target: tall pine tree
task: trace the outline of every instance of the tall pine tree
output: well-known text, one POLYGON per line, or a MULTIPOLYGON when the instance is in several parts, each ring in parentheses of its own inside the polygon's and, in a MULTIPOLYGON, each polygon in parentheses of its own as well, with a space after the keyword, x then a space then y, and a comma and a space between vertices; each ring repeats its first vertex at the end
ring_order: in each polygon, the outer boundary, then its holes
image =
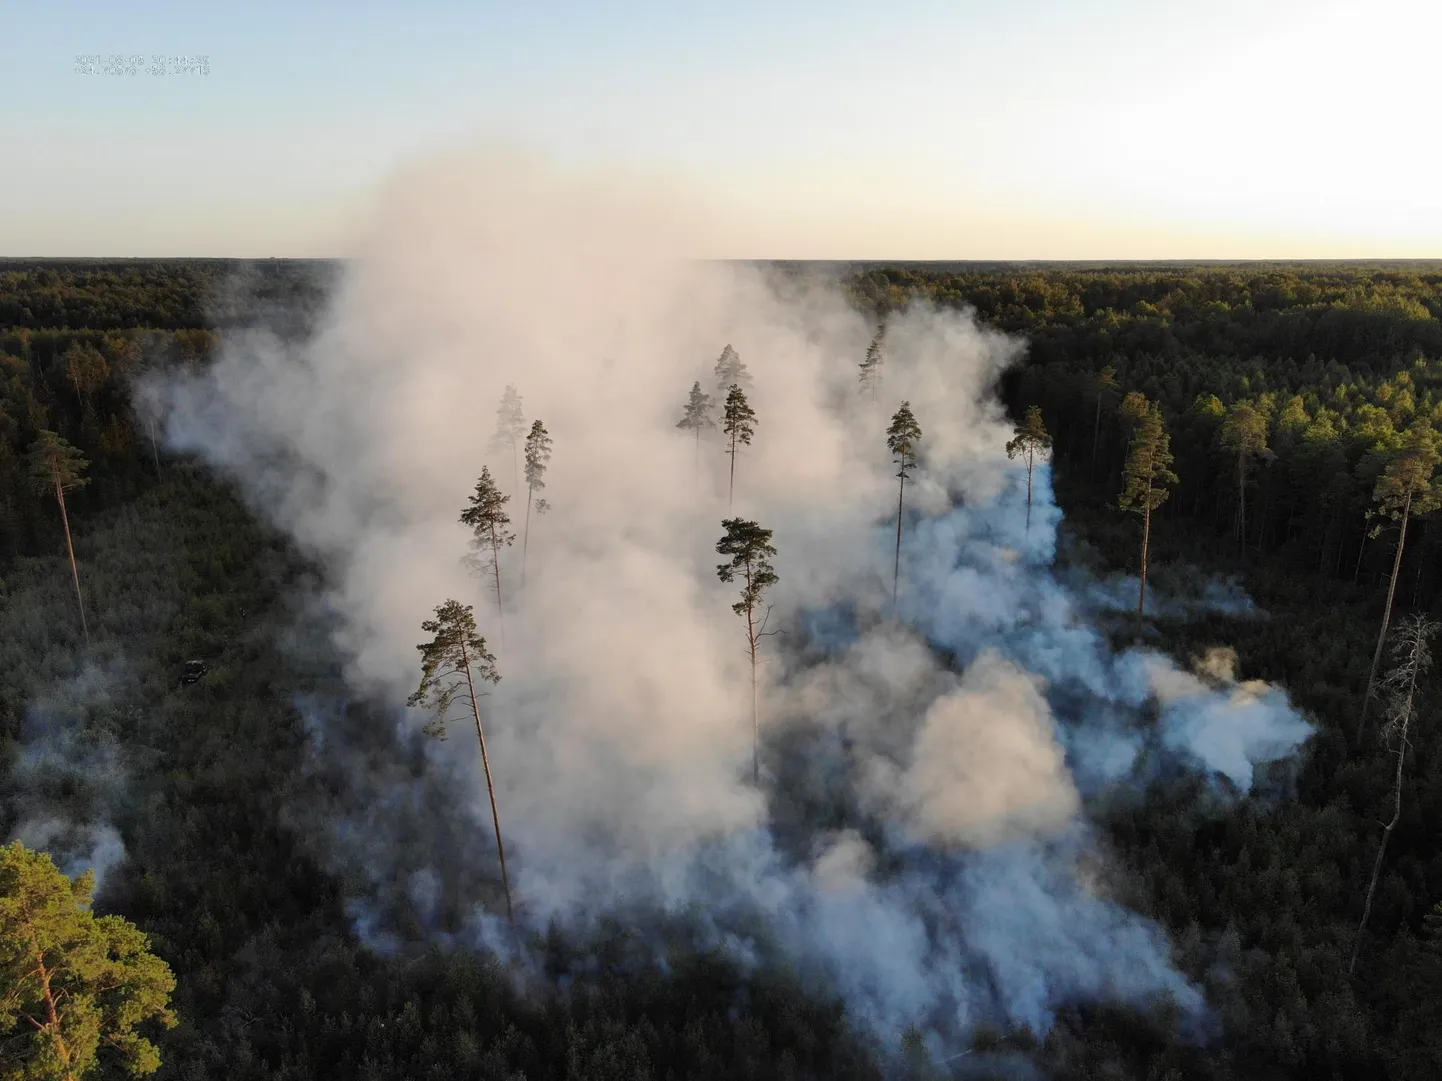
POLYGON ((1025 532, 1028 536, 1031 513, 1033 472, 1036 457, 1049 451, 1052 445, 1052 439, 1045 427, 1039 406, 1030 406, 1027 411, 1025 420, 1014 428, 1014 438, 1006 444, 1006 451, 1009 459, 1013 459, 1020 455, 1025 461, 1027 468, 1026 525, 1025 532))
POLYGON ((61 515, 74 584, 81 627, 87 647, 90 643, 78 570, 66 507, 65 492, 82 488, 88 484, 88 479, 83 475, 88 463, 81 453, 55 432, 40 430, 28 453, 28 465, 31 484, 38 495, 54 495, 61 515))
POLYGON ((739 575, 743 583, 739 601, 731 606, 736 615, 745 617, 751 681, 751 708, 753 727, 753 782, 759 781, 759 715, 757 681, 758 650, 760 639, 768 633, 765 628, 770 612, 769 606, 758 622, 757 613, 764 591, 777 582, 778 578, 769 560, 778 553, 771 543, 773 530, 761 528, 757 522, 730 517, 722 522, 725 533, 716 546, 717 553, 730 558, 730 562, 717 566, 718 578, 724 583, 732 583, 739 575))
MULTIPOLYGON (((544 478, 552 452, 552 441, 541 420, 537 419, 533 423, 525 443, 525 472, 528 496, 523 535, 523 554, 521 584, 524 589, 529 531, 529 521, 535 494, 545 488, 544 478)), ((549 506, 543 498, 537 505, 537 513, 543 513, 549 506)))
POLYGON ((896 475, 899 481, 897 521, 893 587, 893 607, 896 603, 899 595, 899 556, 902 534, 904 503, 904 492, 907 474, 916 467, 917 446, 922 436, 922 432, 909 406, 909 401, 904 401, 893 417, 887 435, 887 445, 898 468, 896 475))
POLYGON ((714 429, 716 425, 711 416, 712 397, 702 391, 699 381, 694 382, 683 410, 683 417, 677 422, 676 427, 693 433, 695 446, 695 467, 699 478, 699 441, 702 430, 714 429))
POLYGON ((1442 489, 1433 488, 1434 473, 1439 462, 1436 436, 1426 418, 1414 423, 1405 436, 1403 444, 1377 480, 1373 494, 1376 515, 1399 522, 1399 534, 1382 620, 1359 722, 1357 738, 1359 745, 1366 726, 1368 712, 1374 693, 1385 641, 1389 630, 1396 587, 1401 568, 1409 521, 1412 516, 1428 513, 1442 505, 1442 489))
POLYGON ((734 481, 737 453, 740 445, 750 445, 754 432, 757 418, 739 384, 732 384, 727 396, 724 409, 722 430, 727 439, 727 453, 730 458, 730 466, 728 494, 728 507, 734 500, 734 481))
POLYGON ((503 597, 499 568, 499 551, 513 543, 514 535, 509 529, 510 520, 504 508, 510 497, 501 493, 491 477, 488 467, 484 468, 466 508, 461 512, 460 521, 472 529, 471 554, 468 558, 468 565, 478 574, 490 573, 493 580, 498 620, 504 645, 503 597))
POLYGON ((508 919, 514 924, 513 907, 495 789, 479 706, 478 681, 496 684, 500 678, 493 655, 487 650, 485 640, 478 635, 472 607, 449 599, 435 609, 435 619, 424 621, 421 628, 433 637, 416 647, 422 656, 422 676, 416 691, 408 698, 408 705, 425 707, 433 712, 433 718, 424 726, 426 734, 445 740, 449 712, 454 703, 461 702, 467 706, 475 724, 492 813, 496 844, 508 919))
MULTIPOLYGON (((1143 522, 1143 533, 1140 558, 1138 620, 1143 617, 1144 611, 1148 564, 1151 514, 1170 496, 1168 485, 1176 484, 1178 479, 1171 469, 1173 458, 1170 448, 1170 441, 1159 407, 1134 392, 1144 409, 1132 410, 1137 416, 1123 475, 1123 490, 1119 499, 1119 508, 1141 515, 1143 522)), ((1136 405, 1133 395, 1128 395, 1129 404, 1136 405)))

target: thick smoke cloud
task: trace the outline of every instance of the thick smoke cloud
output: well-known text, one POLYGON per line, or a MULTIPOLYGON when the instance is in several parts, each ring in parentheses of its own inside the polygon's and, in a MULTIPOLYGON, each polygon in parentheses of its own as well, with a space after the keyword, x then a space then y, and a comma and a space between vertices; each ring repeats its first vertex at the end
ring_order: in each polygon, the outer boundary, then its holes
POLYGON ((1172 966, 1164 933, 1108 896, 1105 852, 1087 821, 1086 798, 1138 780, 1143 748, 1247 791, 1253 764, 1289 755, 1310 732, 1278 690, 1185 671, 1155 652, 1114 653, 1088 616, 1097 603, 1052 572, 1060 516, 1042 465, 1027 528, 1024 475, 1003 453, 1010 429, 993 388, 1024 344, 978 327, 966 314, 917 306, 889 320, 881 401, 857 395, 857 365, 874 328, 829 285, 682 259, 700 217, 666 191, 605 175, 572 175, 531 160, 485 156, 431 162, 396 180, 319 333, 300 343, 258 332, 232 338, 209 373, 153 387, 172 449, 196 453, 242 483, 251 500, 322 562, 349 687, 375 709, 303 699, 317 770, 336 782, 331 856, 351 877, 357 925, 380 946, 398 941, 397 904, 437 935, 501 943, 477 749, 460 725, 445 744, 426 743, 401 704, 417 682, 420 623, 447 596, 472 604, 504 677, 484 704, 513 881, 527 928, 554 921, 578 934, 613 913, 648 935, 648 916, 669 915, 745 965, 779 957, 845 996, 855 1018, 890 1046, 913 1023, 954 1042, 983 1020, 1045 1027, 1063 1003, 1099 999, 1145 1004, 1167 994, 1192 1014, 1200 996, 1172 966), (520 522, 526 499, 511 452, 488 452, 496 405, 508 383, 555 439, 545 517, 532 516, 524 591, 515 548, 503 552, 504 642, 493 596, 462 567, 467 538, 456 518, 484 463, 492 467, 520 522), (774 528, 779 578, 762 676, 763 780, 750 784, 749 688, 742 629, 714 572, 720 519, 732 512, 774 528), (735 509, 726 507, 726 461, 714 436, 695 446, 675 425, 692 380, 715 393, 711 365, 729 342, 752 371, 759 433, 738 461, 735 509), (924 429, 920 469, 909 488, 899 608, 890 605, 895 482, 883 435, 892 410, 907 399, 924 429))

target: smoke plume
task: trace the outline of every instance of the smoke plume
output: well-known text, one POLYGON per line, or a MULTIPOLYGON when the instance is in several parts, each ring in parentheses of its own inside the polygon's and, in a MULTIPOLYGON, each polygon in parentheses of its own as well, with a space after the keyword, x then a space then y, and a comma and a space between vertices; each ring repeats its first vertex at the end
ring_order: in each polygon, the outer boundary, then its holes
POLYGON ((1053 572, 1060 513, 1040 465, 1027 527, 1024 470, 1003 451, 1010 430, 994 386, 1024 343, 978 326, 967 313, 916 305, 889 319, 879 400, 857 394, 857 366, 875 329, 830 283, 684 259, 705 218, 670 191, 612 174, 572 174, 533 160, 487 155, 431 161, 396 179, 315 336, 296 342, 260 330, 231 337, 211 370, 155 388, 172 450, 194 452, 231 477, 326 569, 335 637, 358 708, 316 697, 297 700, 311 730, 315 769, 334 779, 330 858, 350 876, 357 926, 380 947, 405 938, 398 911, 452 941, 503 944, 480 756, 462 726, 442 745, 418 736, 423 717, 401 705, 418 682, 420 625, 446 597, 472 604, 503 678, 482 704, 522 926, 586 930, 615 915, 649 936, 655 918, 671 918, 745 965, 779 958, 843 998, 887 1048, 912 1024, 955 1048, 980 1021, 1045 1028, 1062 1004, 1103 999, 1144 1005, 1168 997, 1195 1016, 1201 996, 1172 965, 1165 933, 1109 896, 1106 850, 1087 820, 1087 800, 1143 780, 1141 760, 1201 771, 1245 794, 1255 765, 1291 754, 1310 732, 1278 689, 1187 672, 1156 652, 1115 653, 1088 616, 1096 602, 1053 572), (524 591, 517 547, 503 549, 504 643, 493 593, 463 567, 468 534, 456 519, 484 464, 504 487, 519 532, 528 497, 512 452, 489 450, 497 403, 510 383, 555 440, 542 516, 532 509, 524 591), (752 785, 749 669, 733 588, 715 579, 720 519, 735 514, 775 530, 777 584, 761 668, 762 783, 752 785), (712 365, 728 342, 751 371, 758 435, 737 459, 735 507, 727 508, 727 461, 713 432, 696 444, 675 426, 693 381, 718 396, 712 365), (907 483, 899 604, 890 601, 897 487, 884 429, 904 399, 923 426, 919 470, 907 483))

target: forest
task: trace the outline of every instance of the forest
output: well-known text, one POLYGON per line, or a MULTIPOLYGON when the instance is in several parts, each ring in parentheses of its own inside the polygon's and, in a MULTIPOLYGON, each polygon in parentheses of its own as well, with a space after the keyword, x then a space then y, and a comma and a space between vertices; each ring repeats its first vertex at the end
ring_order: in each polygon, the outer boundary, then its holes
MULTIPOLYGON (((1105 801, 1091 816, 1118 866, 1124 904, 1170 934, 1176 967, 1204 991, 1210 1010, 1201 1029, 1177 1022, 1177 1007, 1086 1002, 1064 1005, 1046 1031, 982 1025, 965 1053, 945 1062, 912 1031, 880 1053, 840 1000, 785 966, 744 967, 723 950, 672 942, 663 958, 618 920, 583 938, 553 928, 542 944, 546 980, 523 984, 492 951, 421 935, 387 949, 358 929, 353 899, 364 884, 329 861, 316 824, 336 802, 336 781, 308 765, 313 735, 293 688, 337 688, 341 663, 323 630, 330 615, 302 601, 321 572, 285 532, 256 514, 235 482, 168 444, 135 397, 148 372, 205 370, 228 335, 263 317, 281 336, 310 334, 340 273, 330 263, 192 261, 0 261, 0 833, 33 849, 88 853, 97 927, 134 952, 133 928, 174 978, 135 960, 146 1009, 123 1023, 144 1033, 102 1047, 91 1076, 274 1078, 698 1078, 1047 1077, 1072 1079, 1413 1078, 1442 1075, 1442 753, 1427 645, 1442 599, 1442 476, 1435 476, 1442 419, 1442 267, 1425 264, 1034 265, 860 265, 826 270, 877 333, 855 360, 858 394, 869 393, 896 322, 914 302, 973 312, 979 324, 1025 339, 1025 352, 998 376, 1032 531, 1032 471, 1047 462, 1061 513, 1058 566, 1122 584, 1105 632, 1118 649, 1139 641, 1183 658, 1225 642, 1237 657, 1237 678, 1282 685, 1316 730, 1292 762, 1271 762, 1251 794, 1223 801, 1194 773, 1156 771, 1140 798, 1105 801), (1178 613, 1165 598, 1201 577, 1251 599, 1178 613), (194 682, 179 678, 193 658, 206 669, 194 682)), ((757 425, 734 367, 708 414, 701 385, 676 387, 682 461, 714 436, 728 442, 731 485, 757 425)), ((722 581, 741 589, 753 702, 771 530, 733 514, 724 521, 722 581)), ((36 1059, 18 990, 24 967, 13 926, 0 931, 0 1077, 67 1077, 64 1066, 36 1059)), ((933 423, 918 398, 886 416, 902 501, 933 423)), ((518 426, 530 488, 510 508, 532 531, 551 439, 539 420, 518 426)), ((490 472, 478 481, 468 520, 501 595, 490 472)), ((447 626, 469 642, 463 613, 438 611, 425 678, 437 668, 447 626)), ((57 881, 11 846, 0 883, 57 881)), ((391 747, 400 774, 423 772, 424 735, 391 747)), ((901 576, 904 511, 891 507, 896 565, 883 576, 894 597, 901 576)), ((792 264, 774 271, 782 279, 824 272, 792 264)), ((346 723, 362 725, 370 707, 356 699, 346 723)))

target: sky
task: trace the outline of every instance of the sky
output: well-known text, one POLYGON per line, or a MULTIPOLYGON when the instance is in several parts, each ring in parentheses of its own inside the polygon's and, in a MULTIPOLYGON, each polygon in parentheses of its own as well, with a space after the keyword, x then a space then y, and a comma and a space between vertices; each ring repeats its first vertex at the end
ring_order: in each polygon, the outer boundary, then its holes
POLYGON ((574 165, 662 178, 705 207, 713 223, 702 257, 809 259, 1175 259, 1442 258, 1442 142, 1436 135, 1435 43, 1442 38, 1442 5, 1432 0, 932 0, 689 3, 646 0, 431 3, 88 3, 0 0, 0 256, 347 256, 386 182, 399 169, 441 167, 448 156, 503 142, 574 165), (206 57, 209 74, 79 74, 80 57, 206 57))

